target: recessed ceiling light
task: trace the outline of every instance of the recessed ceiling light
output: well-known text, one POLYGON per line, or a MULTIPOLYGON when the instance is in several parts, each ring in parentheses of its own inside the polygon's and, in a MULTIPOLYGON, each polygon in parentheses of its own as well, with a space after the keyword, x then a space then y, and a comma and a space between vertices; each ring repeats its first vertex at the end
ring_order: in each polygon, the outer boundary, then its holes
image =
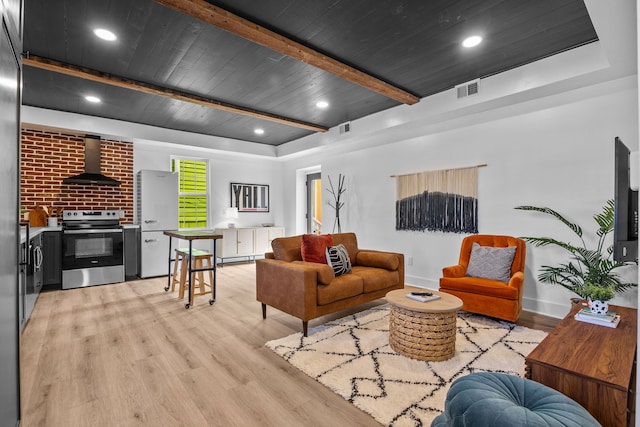
POLYGON ((264 130, 260 128, 256 128, 255 130, 254 128, 254 133, 257 135, 262 135, 266 132, 264 130))
POLYGON ((85 100, 92 103, 100 103, 101 101, 101 99, 95 96, 89 95, 87 96, 85 96, 85 100))
POLYGON ((462 42, 462 46, 466 47, 467 48, 474 47, 478 45, 482 42, 482 37, 477 35, 475 35, 467 38, 462 42))
POLYGON ((94 30, 94 34, 98 37, 104 40, 109 41, 114 41, 118 38, 117 37, 114 33, 108 30, 100 28, 94 30))
POLYGON ((327 108, 329 105, 330 104, 326 101, 319 101, 316 103, 316 107, 323 109, 327 108))

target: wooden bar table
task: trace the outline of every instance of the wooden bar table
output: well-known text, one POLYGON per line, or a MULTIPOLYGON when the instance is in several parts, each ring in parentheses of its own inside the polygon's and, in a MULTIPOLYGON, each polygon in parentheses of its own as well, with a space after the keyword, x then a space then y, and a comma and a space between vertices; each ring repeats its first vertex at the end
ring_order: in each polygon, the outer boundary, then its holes
POLYGON ((169 291, 172 274, 171 271, 171 262, 173 261, 172 252, 172 238, 176 238, 188 241, 189 250, 188 267, 187 289, 189 297, 185 307, 187 309, 192 305, 191 294, 191 286, 194 286, 191 282, 193 272, 213 271, 213 283, 211 284, 212 292, 212 297, 209 302, 211 306, 216 300, 216 250, 216 240, 224 237, 219 234, 215 234, 214 230, 165 230, 164 234, 169 236, 169 250, 168 273, 168 284, 164 291, 169 291), (211 266, 207 268, 192 269, 192 244, 194 240, 213 240, 213 261, 211 266))

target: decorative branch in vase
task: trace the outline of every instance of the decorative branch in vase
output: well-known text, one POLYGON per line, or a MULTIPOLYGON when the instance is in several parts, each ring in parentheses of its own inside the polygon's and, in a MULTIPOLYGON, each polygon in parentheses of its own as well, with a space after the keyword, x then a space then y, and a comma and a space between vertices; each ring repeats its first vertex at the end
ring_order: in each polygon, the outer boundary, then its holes
POLYGON ((344 182, 345 176, 339 173, 338 182, 338 186, 336 190, 332 183, 330 175, 328 176, 329 184, 328 192, 331 193, 334 199, 333 205, 329 200, 328 204, 335 210, 335 217, 333 229, 334 234, 337 226, 337 232, 340 233, 341 231, 340 218, 340 209, 344 206, 344 202, 341 201, 341 196, 346 190, 344 187, 344 182))

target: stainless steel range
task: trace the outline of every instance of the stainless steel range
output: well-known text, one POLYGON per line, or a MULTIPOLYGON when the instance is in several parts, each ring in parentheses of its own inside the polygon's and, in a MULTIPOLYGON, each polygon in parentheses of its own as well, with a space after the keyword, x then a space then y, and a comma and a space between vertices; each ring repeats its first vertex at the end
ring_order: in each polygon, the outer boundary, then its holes
POLYGON ((68 210, 63 212, 63 220, 62 224, 63 232, 62 289, 70 289, 88 286, 124 282, 124 259, 123 230, 120 224, 121 211, 117 210, 76 211, 68 210))

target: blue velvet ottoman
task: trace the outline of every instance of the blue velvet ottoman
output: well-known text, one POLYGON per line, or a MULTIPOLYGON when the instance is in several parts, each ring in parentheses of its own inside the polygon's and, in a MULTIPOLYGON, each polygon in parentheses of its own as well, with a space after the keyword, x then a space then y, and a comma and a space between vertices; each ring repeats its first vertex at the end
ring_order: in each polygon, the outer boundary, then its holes
POLYGON ((459 378, 453 382, 447 394, 444 412, 433 420, 431 427, 480 427, 555 426, 584 427, 601 426, 590 413, 576 402, 556 390, 534 381, 507 374, 484 372, 478 372, 459 378))

